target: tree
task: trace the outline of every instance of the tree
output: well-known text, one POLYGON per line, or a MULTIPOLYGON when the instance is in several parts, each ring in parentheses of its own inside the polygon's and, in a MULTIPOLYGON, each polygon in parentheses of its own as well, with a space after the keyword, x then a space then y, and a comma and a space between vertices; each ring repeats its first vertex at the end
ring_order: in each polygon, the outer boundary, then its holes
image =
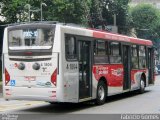
MULTIPOLYGON (((6 22, 12 23, 20 21, 20 22, 29 20, 28 19, 28 8, 24 6, 26 6, 26 4, 30 4, 32 10, 39 9, 40 7, 41 2, 47 3, 47 7, 43 6, 43 16, 44 20, 53 21, 57 21, 69 23, 74 23, 87 25, 88 20, 88 24, 92 27, 96 27, 100 25, 113 25, 113 15, 115 14, 117 17, 117 24, 119 28, 119 32, 125 31, 126 29, 127 22, 128 4, 130 0, 33 0, 35 1, 27 0, 9 0, 11 1, 6 0, 2 0, 1 4, 3 4, 1 15, 7 18, 6 19, 5 23, 6 22)), ((40 11, 36 11, 38 12, 31 12, 31 16, 32 16, 31 20, 33 21, 34 20, 39 21, 40 19, 40 11)))
POLYGON ((75 0, 77 1, 73 0, 53 0, 53 4, 48 7, 50 7, 49 10, 50 14, 49 12, 48 17, 45 17, 49 20, 53 20, 53 19, 61 22, 70 23, 81 23, 83 20, 84 15, 83 17, 84 10, 83 6, 80 0, 75 0))
POLYGON ((148 4, 140 4, 135 7, 131 9, 132 21, 132 26, 136 29, 137 35, 138 37, 146 39, 150 39, 154 41, 155 43, 160 37, 159 38, 160 34, 160 11, 153 6, 154 5, 148 4))
POLYGON ((116 15, 117 19, 116 18, 118 29, 119 27, 119 32, 122 33, 126 32, 127 26, 126 28, 127 22, 128 8, 129 8, 128 4, 130 0, 91 0, 90 3, 91 1, 90 9, 91 19, 93 26, 97 26, 101 24, 102 25, 113 25, 113 15, 116 15))
POLYGON ((127 26, 128 9, 129 8, 128 3, 131 1, 129 0, 88 0, 89 2, 89 6, 90 16, 89 23, 93 24, 89 26, 95 27, 102 26, 102 27, 107 25, 113 25, 113 15, 116 15, 117 17, 116 22, 117 20, 117 25, 119 28, 119 32, 123 33, 125 32, 126 34, 127 29, 126 24, 127 26))
POLYGON ((33 11, 31 11, 32 19, 30 20, 36 20, 36 21, 40 20, 40 6, 41 2, 43 2, 47 4, 47 7, 44 7, 43 10, 43 15, 44 20, 56 21, 74 23, 80 23, 83 21, 84 15, 84 11, 83 6, 80 0, 74 1, 76 0, 32 0, 34 1, 28 0, 9 0, 11 1, 6 0, 2 0, 2 5, 3 5, 1 14, 0 15, 5 17, 6 18, 6 22, 13 23, 19 21, 27 21, 28 15, 28 9, 26 5, 26 4, 30 4, 31 6, 31 10, 37 10, 37 12, 33 11))

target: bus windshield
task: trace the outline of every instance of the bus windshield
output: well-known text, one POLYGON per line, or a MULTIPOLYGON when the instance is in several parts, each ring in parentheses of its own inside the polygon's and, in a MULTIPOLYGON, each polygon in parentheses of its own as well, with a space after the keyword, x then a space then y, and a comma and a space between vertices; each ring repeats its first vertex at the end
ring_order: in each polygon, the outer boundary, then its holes
POLYGON ((9 30, 9 41, 8 39, 9 43, 9 49, 13 50, 24 49, 49 49, 52 47, 54 40, 53 42, 54 38, 54 31, 53 27, 50 26, 46 27, 47 26, 43 27, 36 27, 38 26, 34 27, 33 26, 31 27, 21 27, 9 30))

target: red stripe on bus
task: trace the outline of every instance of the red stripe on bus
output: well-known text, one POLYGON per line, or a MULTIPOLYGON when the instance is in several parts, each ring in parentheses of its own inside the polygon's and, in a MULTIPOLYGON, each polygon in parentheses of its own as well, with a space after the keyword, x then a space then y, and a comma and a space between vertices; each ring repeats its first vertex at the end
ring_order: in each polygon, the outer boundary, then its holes
POLYGON ((149 45, 149 46, 153 45, 151 41, 147 40, 146 40, 135 38, 130 37, 116 34, 103 32, 95 31, 93 31, 93 37, 98 38, 109 40, 114 40, 119 41, 132 43, 145 45, 149 45))

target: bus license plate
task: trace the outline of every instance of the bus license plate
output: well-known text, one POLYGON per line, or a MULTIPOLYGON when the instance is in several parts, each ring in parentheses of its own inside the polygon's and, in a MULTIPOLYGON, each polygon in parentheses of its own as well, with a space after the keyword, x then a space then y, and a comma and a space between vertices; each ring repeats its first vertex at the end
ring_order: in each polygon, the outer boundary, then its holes
POLYGON ((25 80, 28 81, 35 81, 36 79, 36 77, 34 76, 25 76, 25 80))

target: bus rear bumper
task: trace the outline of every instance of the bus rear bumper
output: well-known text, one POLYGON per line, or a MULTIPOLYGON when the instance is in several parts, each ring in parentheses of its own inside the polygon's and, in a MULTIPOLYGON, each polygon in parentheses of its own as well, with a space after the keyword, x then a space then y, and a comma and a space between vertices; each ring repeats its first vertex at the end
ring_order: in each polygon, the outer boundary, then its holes
POLYGON ((11 100, 31 100, 40 101, 55 102, 61 102, 62 100, 60 96, 58 96, 57 89, 58 88, 35 88, 19 87, 15 87, 5 86, 3 89, 3 95, 4 99, 11 100))

